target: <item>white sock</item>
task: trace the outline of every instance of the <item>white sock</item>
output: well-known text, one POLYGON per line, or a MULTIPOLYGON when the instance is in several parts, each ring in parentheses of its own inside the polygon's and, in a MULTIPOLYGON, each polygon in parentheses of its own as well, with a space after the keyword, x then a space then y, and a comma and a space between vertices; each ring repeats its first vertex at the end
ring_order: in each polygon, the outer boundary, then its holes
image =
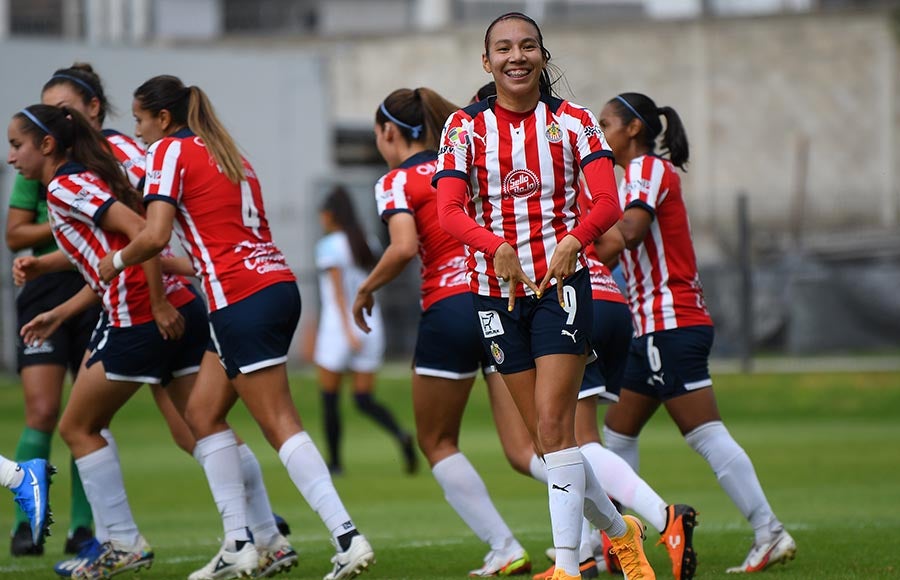
POLYGON ((701 425, 685 435, 686 442, 709 463, 722 487, 754 529, 757 543, 771 540, 772 531, 782 527, 772 511, 759 482, 750 458, 739 444, 735 441, 721 421, 713 421, 701 425))
POLYGON ((100 449, 75 460, 82 482, 84 490, 95 518, 102 522, 109 539, 126 546, 136 546, 141 536, 132 515, 125 490, 122 473, 118 458, 112 448, 105 446, 100 449))
POLYGON ((538 481, 546 484, 547 482, 546 467, 542 459, 535 454, 531 456, 529 467, 531 476, 538 481))
POLYGON ((590 541, 590 536, 592 532, 592 528, 587 519, 583 517, 582 522, 581 542, 579 552, 579 563, 584 562, 590 558, 594 557, 593 552, 593 548, 590 541))
MULTIPOLYGON (((109 532, 106 525, 102 520, 102 514, 93 513, 95 531, 94 535, 98 542, 102 544, 110 539, 109 532)), ((100 430, 100 434, 107 442, 107 446, 114 453, 118 467, 121 471, 121 463, 119 457, 117 443, 108 427, 100 430)))
POLYGON ((636 512, 661 533, 665 528, 667 504, 620 456, 606 449, 598 443, 594 442, 581 446, 581 451, 586 459, 586 465, 590 466, 602 486, 612 498, 636 512))
POLYGON ((301 431, 290 437, 278 451, 280 459, 285 466, 290 477, 307 502, 320 517, 335 540, 340 536, 356 529, 335 488, 326 464, 307 432, 301 431))
POLYGON ((622 434, 612 430, 605 426, 603 428, 603 440, 607 449, 618 455, 628 463, 635 473, 639 473, 639 456, 638 437, 634 437, 622 434))
POLYGON ((241 460, 241 468, 245 490, 246 512, 247 523, 252 533, 256 545, 266 547, 271 545, 273 541, 279 534, 261 471, 260 464, 251 449, 245 444, 240 444, 238 448, 241 460))
POLYGON ((20 485, 24 478, 24 473, 19 467, 18 463, 1 456, 0 457, 0 485, 9 489, 14 489, 20 485))
POLYGON ((511 531, 492 502, 484 482, 464 454, 458 452, 436 463, 431 471, 444 493, 444 497, 450 505, 477 536, 494 550, 503 550, 509 547, 519 547, 511 531))
POLYGON ((556 567, 573 576, 579 575, 578 551, 580 547, 582 513, 585 509, 585 471, 582 457, 577 447, 573 447, 545 454, 544 458, 548 482, 549 505, 554 546, 556 550, 556 567))
POLYGON ((213 497, 222 519, 225 536, 225 544, 228 549, 234 550, 236 541, 249 541, 246 525, 246 514, 244 502, 245 492, 241 470, 241 461, 234 433, 229 429, 203 438, 197 441, 194 454, 204 469, 213 497))
POLYGON ((579 455, 583 457, 585 476, 585 497, 583 509, 584 516, 595 526, 599 529, 606 531, 608 535, 618 537, 627 532, 627 526, 621 515, 612 503, 607 493, 595 475, 596 467, 590 465, 590 460, 579 451, 579 455))

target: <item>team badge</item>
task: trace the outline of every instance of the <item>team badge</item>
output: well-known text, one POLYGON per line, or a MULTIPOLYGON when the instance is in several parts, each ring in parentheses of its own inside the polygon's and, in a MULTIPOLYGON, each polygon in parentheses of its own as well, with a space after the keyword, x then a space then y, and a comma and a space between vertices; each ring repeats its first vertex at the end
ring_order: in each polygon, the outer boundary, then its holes
POLYGON ((545 133, 547 140, 553 143, 559 143, 562 139, 562 133, 560 127, 555 121, 547 126, 545 133))
POLYGON ((490 345, 490 351, 493 358, 498 365, 503 363, 505 359, 505 354, 501 348, 496 342, 492 341, 490 345))
POLYGON ((532 170, 522 168, 514 170, 507 174, 504 179, 502 185, 502 195, 507 198, 511 197, 524 198, 530 196, 540 189, 541 184, 537 176, 532 170))
POLYGON ((490 338, 504 334, 504 330, 498 312, 493 310, 487 311, 478 311, 479 320, 484 338, 490 338))

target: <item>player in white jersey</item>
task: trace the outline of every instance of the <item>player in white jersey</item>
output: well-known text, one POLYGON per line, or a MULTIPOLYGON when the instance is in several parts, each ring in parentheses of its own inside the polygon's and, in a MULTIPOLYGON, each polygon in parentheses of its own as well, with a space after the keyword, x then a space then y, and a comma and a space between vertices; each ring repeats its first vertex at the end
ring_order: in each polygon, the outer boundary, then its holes
POLYGON ((351 198, 345 188, 337 187, 322 201, 319 217, 325 235, 316 243, 316 267, 318 271, 321 305, 314 358, 317 367, 324 414, 324 426, 329 455, 328 465, 333 475, 342 473, 341 450, 342 431, 339 404, 340 387, 345 373, 351 373, 355 407, 369 417, 395 438, 401 450, 407 473, 414 473, 418 467, 412 436, 400 427, 392 412, 374 399, 376 371, 382 366, 384 349, 384 331, 380 308, 374 308, 369 319, 370 333, 363 332, 354 325, 351 307, 357 291, 376 261, 363 229, 358 222, 351 198))
POLYGON ((610 100, 601 111, 600 122, 618 164, 626 170, 619 193, 624 215, 620 225, 627 247, 622 256, 635 332, 619 402, 609 409, 605 418, 604 437, 609 448, 618 453, 638 470, 638 434, 662 404, 690 446, 709 463, 722 487, 752 526, 756 537, 743 563, 727 572, 757 572, 793 558, 797 546, 769 505, 748 454, 730 435, 719 413, 707 365, 713 337, 713 325, 704 303, 677 167, 683 169, 689 158, 688 140, 681 119, 672 107, 658 107, 648 96, 638 93, 624 93, 610 100), (668 160, 655 154, 656 140, 662 132, 662 148, 668 152, 668 160))
POLYGON ((496 18, 487 29, 482 64, 495 80, 498 97, 474 104, 452 115, 444 127, 436 177, 440 224, 469 247, 468 267, 485 348, 492 356, 546 464, 551 520, 556 559, 553 580, 580 578, 578 551, 582 529, 582 513, 609 536, 629 579, 655 578, 642 546, 644 525, 635 517, 619 515, 577 447, 574 424, 577 394, 589 353, 592 321, 591 294, 582 248, 615 224, 621 214, 617 204, 611 155, 590 111, 554 97, 547 67, 550 56, 536 22, 522 13, 509 13, 496 18), (594 210, 583 218, 576 203, 578 175, 583 172, 594 199, 594 210))

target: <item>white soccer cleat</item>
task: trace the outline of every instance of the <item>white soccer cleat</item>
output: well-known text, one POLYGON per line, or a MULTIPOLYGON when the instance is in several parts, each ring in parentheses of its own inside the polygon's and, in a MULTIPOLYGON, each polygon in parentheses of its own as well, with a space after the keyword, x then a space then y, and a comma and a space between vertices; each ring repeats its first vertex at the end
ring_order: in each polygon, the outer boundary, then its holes
POLYGON ((726 573, 749 573, 762 571, 777 563, 785 563, 794 558, 797 550, 796 543, 787 531, 782 528, 770 541, 763 544, 753 544, 747 557, 740 566, 728 568, 726 573))
POLYGON ((298 559, 297 553, 283 536, 279 534, 274 539, 268 546, 258 546, 259 560, 257 578, 265 578, 274 576, 283 571, 287 571, 297 565, 298 559))
POLYGON ((468 573, 469 577, 483 577, 506 576, 525 574, 531 571, 532 565, 528 554, 521 545, 516 542, 504 551, 491 550, 484 558, 484 565, 480 568, 473 570, 468 573))
POLYGON ((375 556, 374 551, 369 543, 363 535, 357 535, 352 538, 350 546, 346 551, 338 551, 331 561, 334 565, 333 570, 325 576, 323 580, 343 580, 353 578, 364 572, 369 566, 375 562, 375 556))
POLYGON ((247 542, 238 552, 227 551, 223 546, 213 559, 204 567, 194 572, 189 576, 187 580, 223 580, 237 578, 251 578, 255 576, 259 565, 259 555, 253 543, 247 542))

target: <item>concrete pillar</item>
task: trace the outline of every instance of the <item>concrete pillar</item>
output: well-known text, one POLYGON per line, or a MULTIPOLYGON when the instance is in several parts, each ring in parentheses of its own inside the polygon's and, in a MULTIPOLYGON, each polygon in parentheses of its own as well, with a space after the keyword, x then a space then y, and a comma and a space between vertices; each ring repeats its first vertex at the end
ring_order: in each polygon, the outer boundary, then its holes
POLYGON ((414 12, 413 18, 416 29, 425 31, 434 30, 445 28, 451 24, 452 14, 452 4, 451 0, 416 0, 413 8, 414 12))

